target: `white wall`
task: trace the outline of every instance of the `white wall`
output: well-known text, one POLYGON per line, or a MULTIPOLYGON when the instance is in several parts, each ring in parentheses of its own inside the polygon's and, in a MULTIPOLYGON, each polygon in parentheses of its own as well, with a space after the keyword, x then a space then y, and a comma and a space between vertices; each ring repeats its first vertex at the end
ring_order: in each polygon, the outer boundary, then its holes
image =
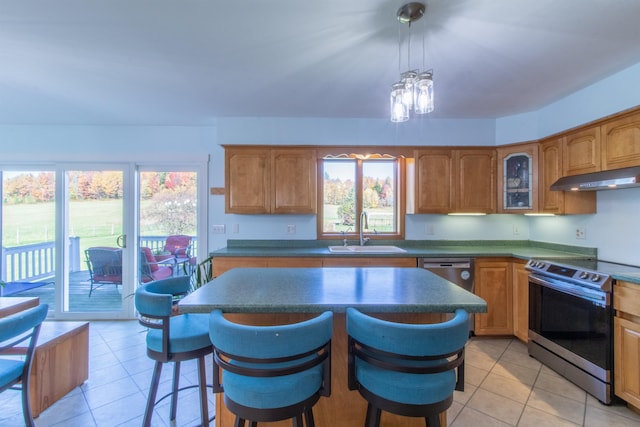
POLYGON ((469 216, 427 215, 406 215, 406 240, 412 240, 529 240, 529 224, 526 216, 520 215, 508 215, 469 216))
POLYGON ((172 160, 188 161, 201 160, 207 156, 216 136, 215 127, 159 126, 18 126, 0 125, 0 162, 15 161, 21 162, 100 161, 113 162, 135 160, 163 161, 172 160))
POLYGON ((533 112, 504 117, 496 120, 496 144, 500 145, 518 142, 540 139, 581 125, 618 112, 640 105, 640 63, 628 68, 533 112))
POLYGON ((395 124, 386 119, 321 119, 267 118, 233 118, 217 119, 218 144, 244 144, 327 145, 380 145, 384 146, 405 145, 447 145, 456 146, 469 145, 473 146, 484 145, 493 145, 496 138, 495 131, 495 121, 487 119, 434 119, 427 117, 403 123, 395 124))
POLYGON ((640 223, 639 219, 640 207, 640 188, 629 188, 616 190, 600 191, 597 195, 597 215, 573 215, 554 217, 542 217, 530 218, 530 237, 534 240, 598 248, 598 255, 599 259, 640 266, 640 223), (575 232, 578 227, 584 228, 587 236, 584 240, 576 238, 575 232))

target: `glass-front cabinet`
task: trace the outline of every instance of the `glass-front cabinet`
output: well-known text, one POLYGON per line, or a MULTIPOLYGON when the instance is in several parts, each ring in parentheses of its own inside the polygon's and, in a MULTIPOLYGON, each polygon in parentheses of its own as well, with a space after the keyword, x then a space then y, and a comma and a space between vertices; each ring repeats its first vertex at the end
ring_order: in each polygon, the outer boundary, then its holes
POLYGON ((520 144, 498 148, 498 175, 500 183, 500 191, 498 197, 498 211, 504 213, 527 213, 536 212, 538 208, 537 179, 537 144, 520 144))

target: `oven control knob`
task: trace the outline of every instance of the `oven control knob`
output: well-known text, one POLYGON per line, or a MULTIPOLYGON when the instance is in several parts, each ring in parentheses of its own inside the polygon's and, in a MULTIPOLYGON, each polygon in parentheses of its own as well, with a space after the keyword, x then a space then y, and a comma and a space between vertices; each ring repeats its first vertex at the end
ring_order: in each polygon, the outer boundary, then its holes
POLYGON ((587 272, 583 271, 579 274, 579 278, 582 279, 587 279, 589 275, 587 272))
POLYGON ((591 279, 593 282, 597 282, 600 281, 601 277, 598 273, 592 275, 591 279))

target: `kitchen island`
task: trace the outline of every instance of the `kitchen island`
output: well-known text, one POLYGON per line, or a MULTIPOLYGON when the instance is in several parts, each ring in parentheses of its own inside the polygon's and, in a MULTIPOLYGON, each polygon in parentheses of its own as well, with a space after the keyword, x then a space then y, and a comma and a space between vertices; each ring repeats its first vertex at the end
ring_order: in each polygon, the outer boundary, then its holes
MULTIPOLYGON (((356 392, 347 389, 347 343, 344 313, 347 307, 354 307, 369 314, 389 320, 411 323, 433 323, 443 321, 459 307, 471 313, 487 312, 486 302, 480 298, 426 270, 409 268, 239 268, 228 271, 181 300, 178 306, 181 312, 207 313, 217 308, 221 309, 230 320, 241 323, 260 325, 291 323, 307 319, 327 310, 334 311, 334 331, 332 345, 332 395, 328 398, 322 398, 314 408, 317 427, 360 426, 364 424, 366 401, 356 392)), ((384 412, 381 426, 424 426, 424 420, 395 416, 384 412)), ((216 398, 216 426, 224 427, 233 425, 233 417, 224 406, 223 398, 219 394, 216 398)), ((289 426, 289 421, 268 425, 289 426)))

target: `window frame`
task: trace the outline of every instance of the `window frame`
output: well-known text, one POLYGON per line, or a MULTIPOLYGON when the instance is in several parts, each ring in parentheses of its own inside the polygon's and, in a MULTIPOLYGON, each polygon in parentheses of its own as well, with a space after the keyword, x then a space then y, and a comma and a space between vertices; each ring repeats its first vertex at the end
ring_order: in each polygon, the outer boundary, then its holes
POLYGON ((393 160, 395 164, 395 174, 394 178, 396 183, 394 194, 394 203, 396 219, 396 231, 392 233, 378 233, 368 232, 364 234, 372 240, 403 240, 405 235, 406 191, 407 193, 406 164, 404 157, 385 154, 374 154, 352 153, 335 155, 327 154, 318 157, 317 172, 318 170, 317 236, 318 240, 342 239, 359 240, 360 216, 363 209, 363 163, 368 161, 385 160, 393 160), (351 159, 356 161, 355 192, 355 222, 353 230, 346 232, 327 232, 323 231, 324 213, 324 160, 339 160, 341 159, 351 159))

